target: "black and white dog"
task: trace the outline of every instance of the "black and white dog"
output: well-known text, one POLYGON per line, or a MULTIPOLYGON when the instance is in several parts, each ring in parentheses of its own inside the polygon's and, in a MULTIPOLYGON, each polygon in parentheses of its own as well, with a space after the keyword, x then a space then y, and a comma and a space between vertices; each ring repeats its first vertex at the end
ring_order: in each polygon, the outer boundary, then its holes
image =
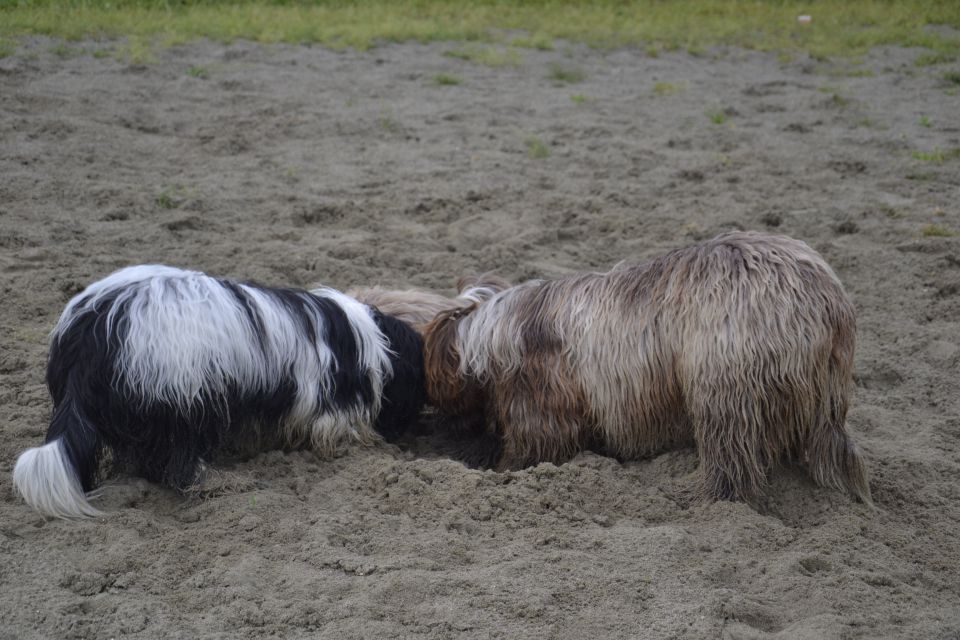
POLYGON ((254 435, 278 436, 291 445, 307 444, 324 454, 346 441, 371 442, 400 435, 419 413, 425 396, 421 337, 405 323, 332 289, 297 290, 237 282, 165 266, 148 265, 125 268, 91 285, 68 303, 53 332, 46 377, 55 408, 44 446, 25 451, 14 466, 14 484, 27 502, 43 514, 62 518, 100 515, 88 500, 104 449, 145 478, 183 490, 192 486, 220 450, 254 435))

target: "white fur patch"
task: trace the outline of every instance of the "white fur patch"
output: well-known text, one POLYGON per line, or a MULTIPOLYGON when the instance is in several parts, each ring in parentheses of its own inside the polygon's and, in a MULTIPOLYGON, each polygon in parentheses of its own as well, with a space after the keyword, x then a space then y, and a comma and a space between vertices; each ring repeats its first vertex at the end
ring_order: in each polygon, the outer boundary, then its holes
MULTIPOLYGON (((328 340, 327 318, 312 309, 307 292, 302 293, 304 307, 318 341, 311 340, 294 315, 265 289, 237 283, 264 327, 262 336, 235 295, 217 279, 198 272, 157 265, 144 265, 125 268, 91 285, 69 303, 52 335, 56 341, 80 313, 96 309, 108 295, 113 299, 105 310, 109 333, 117 332, 120 319, 126 323, 126 337, 117 360, 118 372, 132 394, 148 402, 157 401, 187 409, 204 394, 223 396, 231 384, 249 392, 268 391, 277 381, 292 373, 298 391, 286 425, 288 437, 295 442, 305 436, 314 441, 326 442, 331 438, 317 433, 318 424, 336 424, 349 418, 338 413, 318 420, 321 398, 334 395, 332 375, 336 365, 328 340)), ((383 385, 392 373, 387 340, 376 325, 370 308, 331 288, 319 288, 309 293, 330 300, 345 312, 358 347, 358 365, 367 371, 373 391, 373 405, 360 411, 364 424, 357 428, 369 431, 370 416, 378 414, 383 385)), ((351 425, 345 424, 331 429, 332 434, 350 431, 351 425)), ((362 439, 372 438, 372 433, 364 433, 362 439)))
POLYGON ((28 449, 20 455, 14 468, 13 477, 14 485, 29 505, 43 514, 63 518, 73 518, 94 517, 104 515, 88 502, 74 471, 70 468, 62 442, 57 440, 39 447, 28 449))

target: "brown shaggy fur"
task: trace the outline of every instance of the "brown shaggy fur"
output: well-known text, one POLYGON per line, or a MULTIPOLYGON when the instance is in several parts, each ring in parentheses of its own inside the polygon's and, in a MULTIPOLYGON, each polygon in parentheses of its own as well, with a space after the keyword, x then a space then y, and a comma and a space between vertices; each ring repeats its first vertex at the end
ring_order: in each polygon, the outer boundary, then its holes
POLYGON ((446 414, 484 413, 487 431, 498 434, 502 442, 501 469, 513 469, 544 461, 563 462, 593 442, 622 458, 638 457, 693 441, 700 457, 700 491, 705 498, 750 499, 764 490, 769 467, 787 459, 804 462, 816 483, 847 490, 869 504, 870 494, 864 462, 845 429, 855 342, 855 310, 833 271, 818 254, 800 240, 736 231, 635 266, 621 266, 605 274, 590 274, 514 286, 477 305, 439 314, 425 329, 425 363, 430 401, 446 414))
POLYGON ((427 291, 413 289, 401 290, 390 290, 378 286, 368 287, 356 287, 348 290, 346 294, 364 303, 378 308, 382 313, 393 316, 411 325, 420 333, 433 318, 442 312, 469 307, 481 296, 486 297, 509 287, 509 282, 492 274, 485 274, 478 276, 461 278, 458 282, 459 297, 451 298, 427 291))

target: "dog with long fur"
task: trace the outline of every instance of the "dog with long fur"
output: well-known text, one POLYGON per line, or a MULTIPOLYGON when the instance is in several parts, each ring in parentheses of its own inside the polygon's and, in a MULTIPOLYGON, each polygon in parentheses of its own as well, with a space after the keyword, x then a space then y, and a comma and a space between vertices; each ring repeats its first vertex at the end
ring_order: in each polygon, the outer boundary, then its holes
POLYGON ((14 484, 27 502, 45 516, 80 517, 100 514, 88 501, 104 451, 148 479, 185 491, 197 482, 203 470, 221 450, 252 436, 272 436, 290 445, 308 444, 325 454, 348 440, 366 443, 399 435, 417 416, 425 399, 421 337, 409 325, 330 288, 306 290, 266 287, 163 266, 148 265, 125 268, 93 284, 69 302, 53 331, 46 380, 55 406, 45 445, 25 451, 15 463, 14 484))
POLYGON ((680 444, 695 443, 698 449, 700 494, 707 499, 750 500, 764 490, 769 468, 783 460, 801 461, 818 484, 843 489, 869 504, 871 498, 864 461, 845 427, 852 376, 855 340, 855 309, 831 267, 805 243, 785 237, 735 231, 635 266, 619 266, 605 274, 589 274, 517 285, 471 307, 442 312, 424 331, 428 401, 450 416, 480 415, 488 432, 497 434, 500 444, 499 469, 515 469, 545 461, 561 463, 590 445, 623 459, 645 456, 680 444))
POLYGON ((421 333, 438 314, 460 308, 466 308, 509 287, 510 282, 494 274, 489 273, 474 277, 462 277, 457 284, 459 295, 452 297, 418 289, 393 290, 378 286, 352 288, 347 290, 346 294, 364 303, 378 308, 383 312, 406 322, 421 333))

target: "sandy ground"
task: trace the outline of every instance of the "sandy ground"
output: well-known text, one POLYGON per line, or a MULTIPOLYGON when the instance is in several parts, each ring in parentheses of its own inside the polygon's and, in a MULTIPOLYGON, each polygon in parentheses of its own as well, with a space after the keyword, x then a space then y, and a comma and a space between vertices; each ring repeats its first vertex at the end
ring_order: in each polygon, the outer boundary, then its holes
POLYGON ((146 67, 89 54, 105 43, 72 44, 85 55, 57 56, 50 41, 36 40, 0 62, 0 609, 0 638, 369 638, 373 637, 956 638, 960 633, 960 237, 926 237, 928 223, 960 230, 960 161, 922 162, 910 153, 960 147, 960 98, 941 77, 946 67, 914 67, 915 50, 876 51, 859 67, 734 50, 650 57, 639 51, 596 52, 577 46, 523 52, 520 67, 491 68, 443 54, 458 45, 395 45, 360 54, 305 47, 202 43, 168 50, 146 67), (113 515, 89 522, 44 521, 14 497, 9 474, 19 451, 42 442, 51 405, 43 382, 47 335, 66 301, 87 283, 131 263, 161 262, 279 285, 414 285, 449 293, 456 275, 492 269, 514 279, 607 268, 621 260, 640 260, 731 228, 770 230, 802 238, 824 254, 850 290, 859 311, 857 378, 849 427, 868 456, 877 511, 812 485, 798 469, 778 471, 759 512, 741 504, 690 504, 697 454, 686 449, 626 464, 588 453, 567 464, 504 474, 468 468, 433 447, 429 429, 403 447, 354 448, 329 461, 305 452, 272 452, 222 465, 239 480, 235 489, 201 502, 121 474, 108 478, 99 505, 113 515), (573 85, 551 79, 553 64, 584 75, 573 85), (549 149, 548 158, 528 153, 533 136, 549 149), (456 74, 461 85, 438 85, 438 73, 456 74))

